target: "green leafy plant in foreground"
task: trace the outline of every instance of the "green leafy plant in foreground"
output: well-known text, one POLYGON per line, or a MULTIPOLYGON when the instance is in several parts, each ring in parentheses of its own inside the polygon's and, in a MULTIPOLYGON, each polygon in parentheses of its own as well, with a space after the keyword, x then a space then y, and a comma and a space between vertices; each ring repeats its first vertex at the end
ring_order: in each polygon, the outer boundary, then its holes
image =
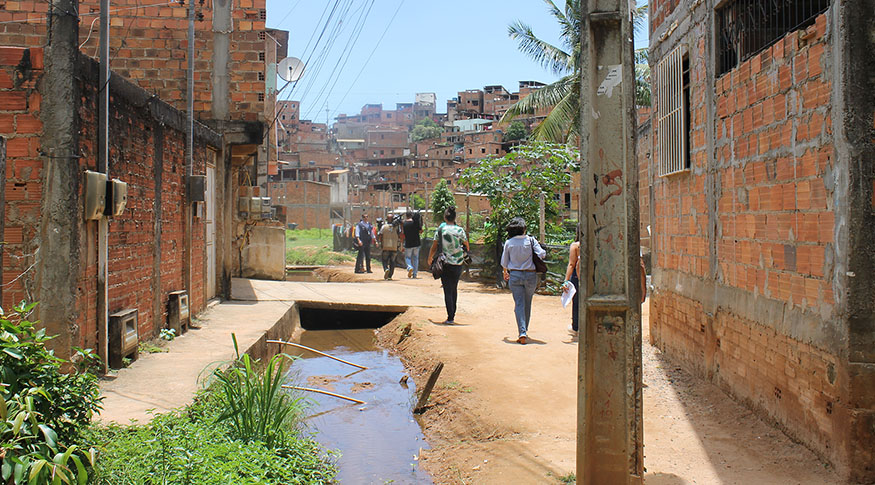
POLYGON ((45 345, 51 339, 28 318, 36 305, 22 302, 8 314, 0 312, 0 376, 2 383, 0 402, 0 456, 2 463, 0 474, 4 484, 32 483, 85 483, 88 476, 84 463, 91 463, 91 455, 84 455, 73 442, 79 437, 81 429, 88 424, 94 412, 101 409, 96 377, 87 370, 97 362, 94 354, 86 350, 74 349, 73 363, 57 357, 45 345), (62 372, 65 367, 71 372, 62 372))
MULTIPOLYGON (((218 418, 219 422, 226 420, 231 424, 234 437, 247 442, 260 441, 269 446, 283 446, 289 438, 293 436, 305 408, 303 397, 294 397, 282 389, 283 379, 283 360, 285 354, 274 355, 264 366, 263 371, 259 371, 250 356, 246 354, 240 356, 238 351, 236 361, 227 370, 215 370, 216 391, 223 410, 218 418)), ((237 339, 233 334, 235 351, 237 351, 237 339)))

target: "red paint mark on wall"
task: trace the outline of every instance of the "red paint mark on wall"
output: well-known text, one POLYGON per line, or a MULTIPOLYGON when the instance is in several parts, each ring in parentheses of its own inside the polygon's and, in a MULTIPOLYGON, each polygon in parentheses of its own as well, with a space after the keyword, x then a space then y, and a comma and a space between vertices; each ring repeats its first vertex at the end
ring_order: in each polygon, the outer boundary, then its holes
POLYGON ((602 177, 602 183, 608 186, 614 186, 617 188, 609 193, 600 201, 600 205, 604 205, 611 197, 623 194, 622 193, 623 189, 618 179, 622 179, 622 169, 617 169, 608 173, 602 177))

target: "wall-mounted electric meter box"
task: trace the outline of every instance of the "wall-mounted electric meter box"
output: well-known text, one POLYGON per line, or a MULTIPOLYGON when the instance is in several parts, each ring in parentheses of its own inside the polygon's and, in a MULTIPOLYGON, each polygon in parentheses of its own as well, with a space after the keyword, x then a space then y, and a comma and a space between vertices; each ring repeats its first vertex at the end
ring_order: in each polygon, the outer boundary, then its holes
POLYGON ((105 211, 105 214, 111 216, 118 216, 122 215, 126 207, 127 195, 127 183, 116 179, 107 182, 107 199, 105 211))
POLYGON ((84 216, 85 220, 99 220, 104 214, 107 199, 106 195, 107 187, 107 176, 103 173, 85 170, 85 211, 84 216))

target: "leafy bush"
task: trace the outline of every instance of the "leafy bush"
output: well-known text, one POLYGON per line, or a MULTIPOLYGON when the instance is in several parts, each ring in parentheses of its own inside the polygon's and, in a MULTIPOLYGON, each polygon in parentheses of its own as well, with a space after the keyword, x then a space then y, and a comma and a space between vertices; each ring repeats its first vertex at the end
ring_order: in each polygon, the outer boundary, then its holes
POLYGON ((220 396, 213 392, 208 391, 199 395, 192 404, 181 410, 155 416, 148 425, 121 426, 115 424, 91 428, 87 440, 100 446, 100 458, 95 465, 90 483, 97 485, 172 484, 270 484, 287 483, 304 484, 331 483, 336 471, 329 458, 316 442, 302 438, 288 439, 282 447, 270 447, 260 441, 246 442, 235 438, 229 422, 217 419, 223 405, 220 396))
MULTIPOLYGON (((216 390, 222 410, 217 420, 230 422, 233 432, 233 436, 246 442, 260 441, 269 446, 284 446, 294 433, 304 408, 302 397, 293 397, 282 389, 283 377, 283 353, 273 356, 264 367, 263 373, 256 370, 249 355, 238 356, 234 364, 228 370, 215 370, 216 390)), ((236 336, 234 337, 235 351, 237 348, 236 336)))
POLYGON ((30 314, 36 304, 21 304, 13 309, 13 314, 0 316, 0 376, 4 385, 2 396, 7 401, 16 397, 29 396, 33 398, 33 411, 39 415, 42 421, 57 433, 59 442, 68 444, 74 441, 79 430, 89 423, 94 413, 101 409, 97 377, 88 370, 98 362, 97 357, 89 350, 74 348, 74 367, 70 373, 62 373, 62 367, 69 366, 70 362, 55 356, 53 351, 46 348, 46 343, 54 337, 46 336, 45 329, 36 329, 36 322, 30 322, 26 316, 30 314), (29 392, 39 388, 42 392, 29 392))
POLYGON ((84 463, 91 464, 92 454, 86 455, 79 452, 76 444, 65 448, 59 444, 57 435, 50 427, 40 421, 40 416, 35 410, 35 396, 46 393, 41 388, 31 388, 26 391, 24 396, 18 394, 9 400, 0 400, 0 435, 2 453, 2 481, 7 484, 41 484, 46 483, 59 484, 86 483, 88 476, 84 463))
POLYGON ((76 365, 57 357, 45 345, 52 337, 45 336, 45 329, 39 329, 28 318, 35 305, 22 303, 13 309, 11 314, 0 313, 0 375, 3 385, 0 403, 0 456, 2 460, 0 474, 4 483, 59 483, 85 483, 88 477, 84 463, 91 463, 91 456, 80 452, 77 446, 72 444, 100 406, 101 400, 95 376, 86 370, 97 361, 90 351, 75 349, 76 365), (62 372, 63 366, 73 367, 71 374, 62 372))

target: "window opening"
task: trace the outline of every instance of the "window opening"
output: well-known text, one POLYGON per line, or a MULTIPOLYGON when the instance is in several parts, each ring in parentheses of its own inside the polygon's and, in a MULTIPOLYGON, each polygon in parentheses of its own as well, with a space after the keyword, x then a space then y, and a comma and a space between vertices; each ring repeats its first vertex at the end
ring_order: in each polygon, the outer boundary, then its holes
POLYGON ((690 65, 688 55, 684 52, 685 46, 680 46, 672 51, 659 62, 656 69, 656 96, 658 117, 657 118, 657 138, 659 159, 658 176, 664 176, 690 169, 690 145, 689 140, 690 120, 690 65))
POLYGON ((816 17, 828 9, 831 0, 732 0, 716 11, 716 24, 718 32, 717 75, 720 76, 779 40, 787 33, 806 27, 814 23, 816 17))

